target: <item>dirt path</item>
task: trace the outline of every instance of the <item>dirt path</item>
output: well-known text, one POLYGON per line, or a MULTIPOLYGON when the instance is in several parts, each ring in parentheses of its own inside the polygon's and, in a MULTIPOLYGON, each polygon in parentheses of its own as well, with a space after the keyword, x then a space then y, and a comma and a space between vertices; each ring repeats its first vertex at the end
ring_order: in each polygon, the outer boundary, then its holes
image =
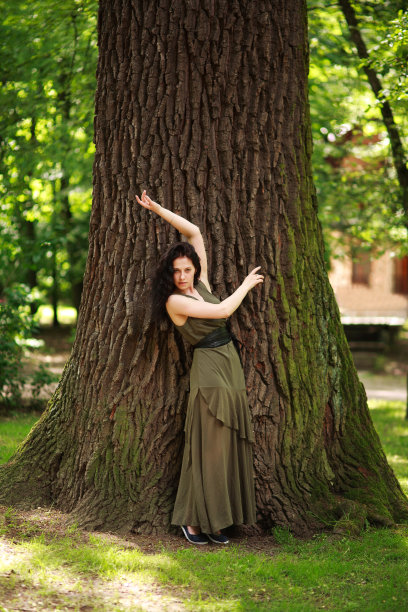
MULTIPOLYGON (((394 400, 407 402, 408 345, 408 340, 402 340, 392 354, 386 355, 373 352, 354 352, 353 356, 359 373, 359 377, 365 388, 368 399, 394 400), (380 362, 381 367, 379 372, 375 372, 380 362)), ((55 376, 60 376, 70 353, 73 337, 72 329, 62 327, 56 331, 51 328, 43 329, 40 337, 44 342, 44 350, 27 353, 26 369, 31 370, 38 364, 44 364, 55 376)), ((41 396, 44 400, 51 396, 58 383, 53 383, 42 388, 41 396)), ((26 398, 29 394, 28 387, 25 393, 26 398)))
POLYGON ((368 399, 378 399, 387 401, 407 401, 407 384, 405 376, 397 375, 375 374, 365 371, 359 371, 359 377, 365 388, 368 399))
POLYGON ((402 337, 393 348, 386 351, 353 351, 353 358, 359 374, 359 378, 365 387, 368 399, 377 399, 393 401, 407 401, 408 351, 408 338, 402 337))
MULTIPOLYGON (((186 607, 185 600, 189 598, 192 587, 188 584, 177 586, 166 580, 167 569, 177 561, 173 553, 192 547, 181 535, 162 534, 151 536, 129 534, 125 536, 98 532, 90 533, 71 527, 68 515, 52 509, 40 508, 30 511, 12 510, 0 505, 0 611, 5 612, 14 611, 25 612, 37 610, 43 612, 55 611, 106 612, 117 611, 176 612, 191 609, 191 605, 186 607), (86 557, 92 564, 85 570, 80 556, 86 557), (72 555, 71 550, 79 552, 72 555)), ((274 555, 278 548, 273 536, 238 536, 233 539, 238 551, 274 555)), ((209 544, 203 553, 219 553, 219 547, 209 544)))

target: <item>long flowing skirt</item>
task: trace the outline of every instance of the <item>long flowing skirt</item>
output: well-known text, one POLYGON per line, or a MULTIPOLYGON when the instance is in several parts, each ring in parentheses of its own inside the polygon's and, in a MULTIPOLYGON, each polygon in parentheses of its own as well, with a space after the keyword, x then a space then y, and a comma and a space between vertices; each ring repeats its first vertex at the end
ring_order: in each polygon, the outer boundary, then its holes
POLYGON ((254 440, 242 369, 234 345, 230 343, 214 349, 199 349, 195 351, 190 378, 190 395, 186 418, 185 433, 185 445, 179 485, 172 520, 172 524, 200 526, 203 533, 213 533, 230 525, 251 524, 256 523, 256 514, 253 473, 252 445, 254 440))

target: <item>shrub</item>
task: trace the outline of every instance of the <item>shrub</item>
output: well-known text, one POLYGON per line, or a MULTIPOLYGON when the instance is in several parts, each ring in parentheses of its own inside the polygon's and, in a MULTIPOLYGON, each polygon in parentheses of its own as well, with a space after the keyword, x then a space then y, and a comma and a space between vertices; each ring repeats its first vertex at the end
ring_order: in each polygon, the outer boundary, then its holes
POLYGON ((32 336, 36 329, 30 311, 30 292, 28 286, 21 284, 17 284, 4 290, 2 299, 0 299, 0 403, 7 406, 14 406, 20 402, 24 383, 31 383, 35 398, 38 398, 40 387, 50 382, 55 378, 42 367, 31 376, 23 374, 22 361, 24 353, 23 345, 25 341, 32 336))

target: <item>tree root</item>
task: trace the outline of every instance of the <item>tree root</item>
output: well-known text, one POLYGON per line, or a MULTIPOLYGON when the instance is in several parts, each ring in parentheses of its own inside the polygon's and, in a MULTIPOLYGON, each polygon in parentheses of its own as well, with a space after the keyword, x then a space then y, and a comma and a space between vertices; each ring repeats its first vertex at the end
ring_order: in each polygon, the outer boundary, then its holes
POLYGON ((333 527, 333 534, 338 537, 349 536, 358 536, 366 528, 368 524, 387 527, 391 527, 396 523, 386 515, 375 512, 363 503, 354 501, 347 499, 341 499, 334 509, 334 514, 338 518, 333 527))

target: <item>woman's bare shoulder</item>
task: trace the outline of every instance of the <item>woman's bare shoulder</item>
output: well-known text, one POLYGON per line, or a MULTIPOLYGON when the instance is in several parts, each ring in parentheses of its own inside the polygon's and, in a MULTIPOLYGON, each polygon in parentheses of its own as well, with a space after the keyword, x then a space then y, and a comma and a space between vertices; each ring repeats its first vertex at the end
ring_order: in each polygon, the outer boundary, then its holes
POLYGON ((171 293, 166 302, 166 304, 170 305, 176 303, 178 303, 185 297, 180 294, 173 293, 172 295, 171 293))
POLYGON ((183 296, 179 294, 171 294, 166 302, 166 309, 168 314, 172 320, 174 324, 179 326, 184 324, 188 317, 184 315, 180 315, 178 311, 183 308, 183 296))
POLYGON ((180 305, 184 304, 186 296, 181 294, 176 293, 172 293, 168 298, 166 302, 166 306, 167 310, 171 310, 178 307, 180 305))

